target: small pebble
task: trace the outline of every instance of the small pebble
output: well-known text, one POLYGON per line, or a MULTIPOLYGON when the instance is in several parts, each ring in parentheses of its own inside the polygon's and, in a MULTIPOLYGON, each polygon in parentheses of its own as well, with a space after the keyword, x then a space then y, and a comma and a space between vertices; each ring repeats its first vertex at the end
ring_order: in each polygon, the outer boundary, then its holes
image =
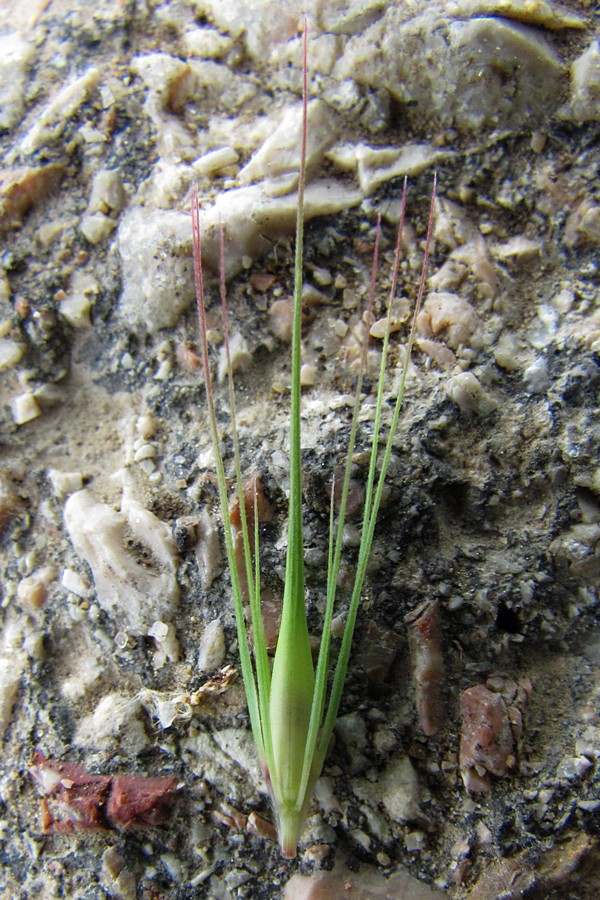
POLYGON ((11 402, 11 409, 13 420, 17 425, 22 425, 40 416, 42 411, 34 395, 30 392, 26 392, 13 398, 11 402))
POLYGON ((590 759, 584 756, 578 757, 568 757, 563 759, 559 764, 556 771, 557 777, 561 779, 571 780, 581 778, 593 764, 590 759))
POLYGON ((240 158, 238 154, 232 147, 228 146, 212 150, 195 160, 192 164, 192 168, 200 174, 211 175, 215 175, 226 168, 236 164, 240 158))
POLYGON ((61 577, 61 582, 62 586, 75 595, 84 598, 87 594, 88 588, 82 577, 74 570, 67 568, 63 570, 61 577))
POLYGON ((405 847, 408 852, 416 852, 422 850, 425 845, 425 836, 423 832, 419 831, 415 831, 413 832, 409 832, 405 837, 405 847))
MULTIPOLYGON (((252 356, 246 340, 240 333, 236 333, 230 336, 229 345, 230 360, 232 375, 239 371, 245 371, 249 366, 252 360, 252 356)), ((218 369, 218 379, 220 383, 224 382, 227 375, 227 355, 225 345, 220 349, 218 369)))
POLYGON ((290 342, 292 337, 293 319, 293 302, 291 299, 275 300, 270 308, 269 313, 271 321, 271 327, 273 332, 278 339, 286 343, 290 342))
POLYGON ((157 455, 157 450, 155 446, 149 443, 145 443, 140 447, 136 451, 134 455, 134 462, 140 462, 149 459, 154 459, 157 455))
MULTIPOLYGON (((371 337, 382 340, 388 330, 388 317, 383 317, 372 324, 369 333, 371 337)), ((403 319, 395 318, 393 317, 389 324, 389 334, 399 331, 401 327, 403 319)))
POLYGON ((537 131, 532 133, 530 144, 531 148, 534 152, 538 154, 542 152, 546 144, 547 139, 547 135, 542 132, 537 131))
POLYGON ((34 572, 30 575, 20 581, 17 588, 17 598, 22 602, 26 602, 36 608, 42 607, 46 600, 48 595, 48 587, 56 577, 56 570, 51 566, 46 566, 34 572))
POLYGON ((546 389, 549 382, 547 362, 544 358, 540 357, 524 370, 523 377, 527 390, 531 393, 538 393, 546 389))
POLYGON ((126 195, 119 170, 114 169, 102 169, 94 175, 88 209, 90 213, 99 212, 105 214, 111 211, 118 212, 122 209, 126 201, 126 195))
POLYGON ((136 429, 143 440, 148 440, 154 436, 156 432, 156 423, 154 419, 151 415, 145 415, 138 417, 136 423, 136 429))
POLYGON ((155 621, 148 630, 148 636, 153 637, 159 644, 166 640, 169 630, 169 626, 165 623, 161 621, 155 621))
POLYGON ((497 401, 486 392, 474 374, 469 371, 465 371, 448 379, 445 385, 445 389, 448 395, 463 413, 475 413, 482 416, 487 416, 497 409, 497 401))
POLYGON ((85 215, 80 222, 80 230, 89 243, 94 245, 98 244, 108 236, 114 229, 117 223, 112 219, 101 213, 94 213, 89 215, 85 215))
POLYGON ((200 640, 198 662, 198 668, 200 672, 207 673, 214 672, 220 668, 223 664, 225 657, 226 650, 225 637, 221 621, 217 618, 208 623, 204 629, 200 640))
POLYGON ((81 489, 83 485, 83 477, 80 471, 64 472, 54 469, 49 469, 47 474, 52 486, 54 493, 59 497, 64 498, 81 489))
POLYGON ((302 387, 312 387, 316 383, 317 373, 316 367, 312 364, 304 364, 301 368, 300 378, 302 387))
POLYGON ((23 356, 26 348, 24 344, 18 342, 11 339, 3 338, 0 342, 0 370, 11 368, 19 363, 23 356))
POLYGON ((91 325, 91 319, 90 315, 91 309, 91 303, 88 297, 81 294, 71 296, 66 295, 64 300, 62 300, 59 307, 61 315, 75 328, 84 328, 91 325))

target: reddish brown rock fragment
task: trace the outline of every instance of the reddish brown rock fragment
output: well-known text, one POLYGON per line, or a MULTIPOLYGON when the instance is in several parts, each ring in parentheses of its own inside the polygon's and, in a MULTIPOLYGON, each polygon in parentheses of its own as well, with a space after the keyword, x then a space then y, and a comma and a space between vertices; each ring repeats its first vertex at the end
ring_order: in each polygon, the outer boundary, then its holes
POLYGON ((443 687, 444 674, 441 635, 439 619, 439 605, 437 601, 426 601, 410 613, 405 618, 409 633, 409 644, 412 662, 418 724, 427 736, 435 734, 441 726, 444 714, 443 687))
POLYGON ((29 167, 0 171, 0 233, 21 225, 22 219, 30 208, 42 200, 58 187, 65 171, 65 167, 57 163, 52 163, 39 167, 29 167))
POLYGON ((201 366, 201 360, 197 353, 190 347, 188 343, 184 342, 177 345, 176 352, 176 356, 179 363, 184 369, 190 372, 196 372, 201 366))
MULTIPOLYGON (((272 508, 264 492, 261 476, 254 473, 243 485, 243 489, 245 513, 250 534, 252 537, 254 526, 254 516, 255 496, 256 494, 256 506, 259 522, 272 522, 273 514, 272 508)), ((236 531, 241 529, 241 514, 239 502, 237 495, 231 500, 229 512, 231 524, 236 531)))
POLYGON ((274 651, 276 647, 280 628, 283 602, 282 604, 282 598, 277 596, 272 591, 266 590, 261 592, 261 612, 266 646, 268 651, 274 651))
POLYGON ((262 272, 255 273, 250 276, 250 282, 253 289, 263 293, 271 289, 277 280, 276 276, 270 273, 262 272))
POLYGON ((231 804, 223 802, 213 812, 213 819, 219 824, 225 825, 233 830, 241 831, 245 829, 249 818, 242 812, 231 804))
MULTIPOLYGON (((256 510, 259 523, 273 521, 273 510, 264 492, 260 475, 254 474, 243 484, 244 511, 246 518, 251 555, 254 551, 255 521, 255 497, 256 499, 256 510)), ((233 536, 235 562, 242 595, 245 600, 249 598, 247 574, 246 570, 242 526, 242 518, 239 500, 236 494, 230 502, 229 515, 233 536)))
POLYGON ((466 690, 462 695, 460 704, 462 721, 459 756, 459 762, 463 781, 469 793, 490 793, 492 785, 489 775, 503 776, 515 763, 513 734, 506 704, 501 694, 494 693, 483 685, 477 685, 466 690))
POLYGON ((110 776, 90 775, 80 766, 71 763, 54 760, 47 760, 41 752, 35 750, 31 773, 35 780, 42 795, 43 827, 44 832, 61 833, 71 833, 77 830, 105 830, 104 809, 111 782, 110 776))
POLYGON ((30 772, 42 794, 43 830, 48 833, 72 833, 78 830, 104 831, 113 828, 120 830, 144 827, 152 827, 165 821, 173 806, 177 791, 175 777, 150 777, 125 775, 107 776, 89 774, 83 767, 70 763, 46 758, 41 752, 35 750, 30 772))
MULTIPOLYGON (((357 478, 350 478, 346 503, 345 514, 347 521, 356 518, 362 513, 364 506, 365 487, 363 481, 357 478)), ((333 488, 333 493, 336 509, 339 509, 343 488, 343 470, 339 467, 335 473, 335 480, 333 488)), ((329 496, 331 493, 330 487, 328 488, 329 496)))
POLYGON ((248 817, 246 828, 247 831, 251 834, 274 841, 277 840, 277 832, 275 826, 270 822, 259 816, 255 812, 251 812, 248 817))
POLYGON ((110 826, 122 831, 137 828, 154 827, 164 822, 171 812, 177 793, 175 777, 153 777, 118 775, 112 778, 106 814, 106 819, 110 826))

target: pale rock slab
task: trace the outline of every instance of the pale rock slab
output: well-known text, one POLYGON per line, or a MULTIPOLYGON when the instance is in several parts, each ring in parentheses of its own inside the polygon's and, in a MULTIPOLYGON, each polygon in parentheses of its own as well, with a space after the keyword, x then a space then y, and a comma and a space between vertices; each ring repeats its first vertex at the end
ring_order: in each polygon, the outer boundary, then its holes
POLYGON ((79 556, 89 564, 93 575, 98 603, 123 629, 137 635, 146 634, 156 620, 170 621, 178 605, 179 589, 175 575, 177 555, 176 546, 167 525, 133 499, 124 500, 121 512, 96 500, 88 490, 81 490, 72 495, 65 505, 64 517, 71 540, 79 556), (127 534, 128 528, 136 539, 148 548, 151 562, 142 565, 127 547, 127 534))

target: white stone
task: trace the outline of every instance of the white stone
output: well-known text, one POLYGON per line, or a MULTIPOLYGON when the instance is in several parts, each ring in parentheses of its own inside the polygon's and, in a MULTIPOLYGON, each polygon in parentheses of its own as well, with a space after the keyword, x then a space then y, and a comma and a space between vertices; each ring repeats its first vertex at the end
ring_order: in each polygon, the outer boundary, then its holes
POLYGON ((216 618, 207 624, 203 631, 200 641, 198 660, 198 668, 200 672, 209 673, 218 670, 223 664, 225 657, 226 646, 225 645, 225 636, 220 619, 216 618))
POLYGON ((413 4, 389 4, 383 17, 348 41, 343 55, 334 68, 333 75, 340 80, 350 78, 375 90, 386 89, 402 106, 404 115, 408 122, 417 115, 422 126, 423 113, 441 125, 454 125, 464 130, 474 131, 482 127, 513 127, 525 123, 530 127, 545 121, 560 101, 563 64, 542 33, 500 16, 470 13, 462 20, 448 17, 446 4, 428 4, 415 9, 413 4))
POLYGON ((55 494, 60 497, 65 497, 81 489, 83 485, 83 477, 80 471, 63 472, 56 469, 49 469, 47 474, 55 494))
POLYGON ((96 245, 106 238, 116 227, 116 222, 100 212, 95 213, 83 216, 79 226, 81 231, 84 236, 91 244, 96 245))
POLYGON ((154 436, 156 432, 156 423, 152 415, 147 414, 145 415, 139 416, 136 422, 136 429, 140 435, 144 440, 148 440, 154 436))
POLYGON ((579 123, 600 120, 600 45, 596 37, 584 53, 571 64, 571 95, 567 108, 561 112, 565 118, 569 118, 579 123))
POLYGON ((302 387, 312 387, 316 383, 317 377, 317 369, 315 365, 308 363, 304 363, 301 368, 300 379, 302 387))
POLYGON ((161 726, 164 729, 170 727, 177 716, 177 709, 176 705, 173 701, 165 700, 158 700, 156 704, 156 713, 161 726))
POLYGON ((547 362, 543 357, 539 357, 526 367, 523 373, 523 377, 527 390, 532 393, 540 392, 546 389, 549 383, 548 368, 547 362))
POLYGON ((379 796, 387 813, 393 821, 402 823, 416 821, 422 818, 420 807, 420 791, 416 772, 409 757, 405 755, 401 755, 392 759, 384 771, 375 789, 372 785, 370 796, 367 782, 361 782, 361 794, 367 801, 379 796))
MULTIPOLYGON (((223 572, 223 563, 220 545, 219 532, 216 522, 205 507, 199 512, 196 528, 197 539, 195 549, 195 555, 204 589, 208 589, 216 578, 223 572)), ((212 457, 211 462, 207 468, 212 464, 212 457)))
POLYGON ((189 28, 184 34, 182 40, 183 45, 188 55, 195 56, 207 59, 217 59, 226 55, 233 45, 233 41, 230 36, 220 33, 216 28, 208 27, 189 28))
POLYGON ((81 107, 88 99, 96 87, 101 77, 101 69, 90 67, 82 75, 70 82, 57 93, 37 116, 34 124, 21 142, 20 149, 25 154, 31 154, 57 140, 63 132, 69 119, 75 115, 81 107))
POLYGON ((123 289, 119 304, 120 314, 130 328, 139 328, 151 332, 174 325, 183 309, 193 300, 194 294, 191 259, 191 226, 190 217, 179 212, 132 207, 123 216, 118 228, 118 242, 122 265, 123 289))
POLYGON ((165 622, 155 621, 148 630, 148 636, 153 638, 159 643, 164 642, 168 635, 169 627, 165 622))
MULTIPOLYGON (((123 289, 119 304, 120 314, 130 329, 151 332, 174 325, 181 313, 195 297, 191 255, 191 228, 189 215, 168 210, 154 210, 144 207, 132 207, 123 215, 118 232, 118 242, 122 265, 123 289)), ((226 235, 225 270, 228 278, 242 270, 245 257, 256 259, 272 251, 273 242, 295 232, 297 197, 295 193, 274 196, 267 183, 239 188, 221 193, 213 206, 200 214, 203 261, 209 271, 217 274, 219 266, 219 225, 223 223, 226 235)), ((321 215, 332 215, 358 204, 362 199, 361 193, 331 179, 321 179, 307 185, 305 196, 305 221, 321 215)))
POLYGON ((41 383, 35 390, 34 395, 40 406, 43 412, 61 405, 66 400, 66 391, 65 387, 57 384, 49 383, 41 383))
POLYGON ((557 775, 559 779, 571 780, 582 777, 589 768, 593 765, 592 761, 585 756, 567 757, 562 759, 557 768, 557 775))
MULTIPOLYGON (((309 26, 309 31, 307 53, 310 79, 313 72, 322 75, 330 75, 336 62, 340 56, 344 46, 343 38, 329 33, 318 34, 313 37, 309 26)), ((270 55, 271 65, 279 67, 294 67, 299 73, 302 69, 303 49, 303 43, 302 36, 300 35, 284 43, 274 47, 270 55)), ((335 89, 335 83, 329 85, 322 95, 323 99, 328 98, 335 89)))
POLYGON ((419 144, 406 144, 401 147, 382 148, 359 144, 356 148, 357 171, 359 183, 362 191, 367 196, 373 193, 385 182, 403 176, 414 176, 441 161, 448 158, 451 154, 447 151, 442 151, 430 145, 423 143, 419 144))
POLYGON ((179 599, 179 590, 175 576, 177 549, 168 527, 149 511, 132 499, 123 499, 122 512, 117 512, 111 507, 96 500, 89 491, 83 490, 71 495, 65 506, 65 520, 71 540, 77 552, 91 567, 99 605, 126 630, 136 634, 145 634, 156 620, 169 622, 175 612, 179 599), (148 551, 148 557, 141 563, 129 548, 127 536, 127 526, 148 551))
POLYGON ((194 171, 200 174, 213 175, 226 168, 236 164, 239 159, 239 155, 233 148, 228 146, 212 150, 204 154, 192 163, 192 167, 194 171))
POLYGON ((91 309, 91 303, 89 298, 81 294, 69 295, 60 302, 60 311, 62 316, 75 328, 82 328, 89 327, 91 323, 90 313, 91 309))
POLYGON ((428 295, 424 304, 425 312, 429 314, 432 331, 434 335, 444 333, 443 338, 449 347, 456 350, 462 345, 470 345, 472 338, 479 326, 479 319, 475 310, 467 300, 457 294, 442 292, 436 292, 428 295))
POLYGON ((55 241, 62 237, 68 230, 77 224, 77 218, 73 217, 63 217, 65 218, 53 219, 52 221, 44 223, 38 228, 36 234, 37 238, 44 247, 48 247, 55 241))
POLYGON ((4 338, 0 340, 0 370, 8 369, 18 364, 24 355, 26 348, 24 344, 18 342, 8 338, 4 338))
POLYGON ((119 170, 114 169, 102 169, 94 175, 88 209, 89 213, 100 212, 106 214, 112 211, 119 212, 124 206, 126 199, 126 195, 119 170))
POLYGON ((99 701, 93 713, 83 718, 78 726, 74 739, 74 745, 89 749, 95 752, 114 752, 118 746, 120 752, 133 758, 148 746, 149 741, 140 718, 141 704, 137 699, 118 692, 114 692, 106 695, 99 701))
POLYGON ((27 665, 27 654, 24 649, 24 630, 21 622, 13 621, 4 623, 0 638, 0 740, 2 739, 12 717, 12 712, 21 679, 27 665))
POLYGON ((525 263, 530 261, 540 256, 542 251, 542 241, 528 238, 523 235, 518 235, 511 238, 503 244, 495 246, 492 250, 494 256, 498 259, 502 261, 512 260, 525 263))
MULTIPOLYGON (((257 259, 271 251, 273 241, 294 233, 296 219, 297 193, 280 194, 273 182, 264 183, 222 192, 213 207, 201 213, 201 226, 204 232, 203 255, 207 264, 216 273, 218 269, 218 222, 224 222, 227 237, 225 267, 228 278, 243 269, 243 258, 257 259)), ((362 199, 362 194, 332 179, 318 179, 307 184, 305 194, 305 222, 315 217, 333 215, 358 204, 362 199)))
POLYGON ((157 449, 154 445, 146 443, 144 444, 135 451, 134 458, 134 462, 140 462, 143 460, 152 459, 156 458, 157 454, 157 449))
POLYGON ((12 712, 22 674, 24 670, 27 658, 25 652, 16 652, 8 653, 0 652, 0 736, 3 737, 12 717, 12 712))
MULTIPOLYGON (((246 339, 238 331, 229 338, 229 356, 232 374, 237 372, 246 370, 249 366, 252 360, 252 354, 250 353, 246 339)), ((228 361, 226 348, 224 344, 219 351, 218 376, 219 382, 224 382, 227 376, 228 366, 228 361)))
POLYGON ((415 770, 408 756, 401 756, 387 767, 381 780, 382 800, 387 812, 394 821, 401 822, 407 822, 419 817, 420 792, 415 770))
POLYGON ((0 36, 0 130, 7 130, 19 122, 23 114, 25 90, 27 82, 27 71, 29 63, 35 51, 35 42, 25 40, 17 31, 8 31, 0 36))
MULTIPOLYGON (((238 177, 240 182, 248 184, 268 177, 273 178, 285 174, 293 174, 296 178, 299 171, 302 128, 302 105, 299 104, 286 109, 283 115, 279 114, 277 124, 273 124, 272 133, 242 169, 238 177)), ((307 149, 306 166, 308 170, 319 166, 326 151, 336 138, 340 128, 337 115, 321 100, 313 100, 308 104, 307 117, 307 149)))
POLYGON ((487 416, 497 408, 498 403, 492 396, 488 394, 474 374, 470 370, 453 376, 447 380, 444 386, 447 394, 463 413, 475 413, 482 416, 487 416))
POLYGON ((522 367, 523 363, 523 350, 518 339, 516 334, 512 332, 503 332, 500 337, 493 351, 495 360, 498 366, 507 371, 515 371, 522 367))
POLYGON ((163 52, 154 52, 133 57, 130 64, 130 71, 142 79, 145 85, 156 96, 161 98, 161 106, 169 101, 169 90, 177 83, 190 75, 190 69, 187 63, 176 57, 163 52))
POLYGON ((406 834, 405 837, 405 847, 408 852, 416 852, 424 849, 425 843, 425 834, 420 831, 414 831, 406 834))
POLYGON ((86 597, 89 589, 82 577, 73 569, 67 568, 63 570, 61 577, 61 583, 63 587, 80 598, 86 597))
POLYGON ((269 57, 271 49, 278 44, 286 41, 298 34, 300 18, 305 14, 310 13, 313 0, 308 5, 302 0, 289 0, 283 5, 280 0, 203 0, 203 7, 211 21, 221 30, 228 33, 234 38, 242 38, 249 56, 263 65, 269 57))
POLYGON ((18 425, 24 424, 40 416, 42 411, 33 393, 31 392, 26 392, 11 399, 11 411, 14 422, 18 425))

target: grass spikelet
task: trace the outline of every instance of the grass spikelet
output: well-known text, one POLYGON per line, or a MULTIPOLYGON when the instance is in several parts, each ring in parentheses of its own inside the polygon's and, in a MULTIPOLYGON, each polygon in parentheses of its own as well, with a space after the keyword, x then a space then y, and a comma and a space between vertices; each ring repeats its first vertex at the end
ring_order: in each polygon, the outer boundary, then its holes
MULTIPOLYGON (((200 338, 200 351, 205 378, 207 410, 213 448, 237 628, 241 666, 252 730, 262 771, 272 797, 282 856, 295 857, 313 787, 321 772, 341 700, 370 552, 403 398, 418 314, 424 291, 433 220, 436 182, 434 178, 422 273, 395 404, 381 459, 378 453, 383 424, 384 390, 394 301, 396 295, 407 190, 405 179, 387 318, 388 324, 383 341, 361 535, 355 574, 341 646, 334 664, 331 659, 331 629, 336 603, 336 590, 342 552, 344 519, 350 483, 351 465, 357 434, 369 328, 375 292, 381 223, 378 219, 361 366, 355 398, 337 518, 332 497, 329 534, 326 597, 319 655, 314 666, 306 617, 302 523, 302 485, 300 421, 301 317, 307 96, 306 24, 304 38, 302 147, 298 191, 291 376, 290 424, 290 482, 286 568, 281 626, 272 669, 267 652, 261 615, 258 555, 258 514, 255 505, 252 537, 246 511, 237 428, 234 385, 228 357, 228 384, 236 488, 243 538, 245 578, 241 579, 236 562, 224 462, 220 449, 209 361, 202 267, 202 240, 197 190, 192 195, 193 251, 200 338), (253 642, 251 651, 244 613, 244 593, 247 589, 253 642)), ((221 228, 221 300, 226 353, 230 355, 224 270, 224 236, 221 228)))

